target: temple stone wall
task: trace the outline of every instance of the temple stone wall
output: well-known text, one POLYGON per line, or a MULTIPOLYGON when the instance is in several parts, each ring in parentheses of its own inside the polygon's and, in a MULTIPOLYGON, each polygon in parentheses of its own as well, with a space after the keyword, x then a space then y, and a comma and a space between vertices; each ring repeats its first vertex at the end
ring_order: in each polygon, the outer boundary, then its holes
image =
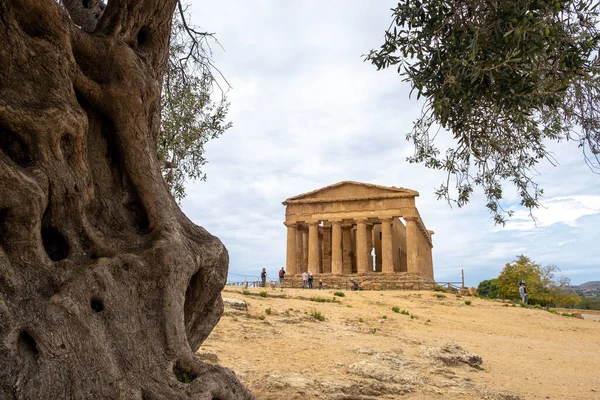
POLYGON ((420 280, 426 279, 433 280, 432 237, 433 231, 427 230, 415 205, 415 198, 419 193, 409 189, 382 186, 346 181, 290 198, 283 203, 286 207, 287 247, 287 275, 290 279, 307 271, 327 276, 336 281, 344 281, 344 276, 355 275, 367 276, 378 275, 379 282, 394 280, 396 276, 418 276, 420 280))

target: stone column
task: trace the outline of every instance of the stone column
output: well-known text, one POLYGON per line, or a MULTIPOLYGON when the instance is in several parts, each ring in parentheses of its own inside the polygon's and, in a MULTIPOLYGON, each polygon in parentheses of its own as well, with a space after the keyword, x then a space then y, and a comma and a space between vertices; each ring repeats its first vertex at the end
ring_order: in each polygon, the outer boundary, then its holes
POLYGON ((332 242, 331 241, 331 224, 324 224, 323 227, 322 250, 322 273, 332 273, 331 266, 332 251, 331 246, 332 242))
POLYGON ((304 270, 303 268, 304 266, 303 261, 304 263, 304 248, 303 233, 304 227, 298 223, 297 226, 298 231, 297 232, 296 237, 297 249, 296 253, 297 257, 297 265, 296 263, 297 269, 297 274, 301 274, 304 270))
POLYGON ((368 272, 368 264, 367 241, 367 229, 366 225, 367 221, 364 219, 360 219, 362 220, 357 220, 356 246, 357 264, 357 273, 364 273, 368 272))
POLYGON ((345 223, 342 227, 342 249, 343 253, 342 257, 343 263, 343 274, 351 274, 352 272, 352 237, 352 224, 345 225, 345 223))
POLYGON ((287 240, 286 263, 286 273, 291 276, 297 274, 297 238, 297 228, 296 223, 291 223, 285 222, 287 229, 287 240))
POLYGON ((407 265, 407 273, 419 273, 419 237, 417 236, 421 234, 418 226, 417 218, 413 217, 405 218, 406 222, 407 265))
POLYGON ((318 224, 318 222, 311 222, 308 224, 309 230, 308 237, 308 271, 310 271, 314 274, 319 272, 319 259, 320 261, 319 252, 318 224))
POLYGON ((342 251, 342 233, 341 222, 337 221, 332 221, 331 238, 332 238, 331 245, 331 252, 332 254, 331 259, 332 261, 331 266, 331 272, 334 274, 342 274, 343 270, 342 251))
POLYGON ((308 241, 308 227, 306 224, 302 232, 302 244, 303 248, 302 261, 302 271, 300 272, 308 271, 308 246, 309 248, 308 241))
POLYGON ((381 224, 376 224, 373 230, 373 237, 375 252, 375 268, 376 272, 382 272, 382 228, 381 224))
POLYGON ((394 273, 394 259, 392 229, 392 218, 381 219, 382 233, 382 273, 394 273))
POLYGON ((368 262, 367 268, 368 272, 374 272, 373 263, 372 251, 373 247, 373 224, 369 223, 368 223, 366 227, 366 234, 367 242, 366 246, 367 252, 367 259, 368 257, 367 264, 368 262))

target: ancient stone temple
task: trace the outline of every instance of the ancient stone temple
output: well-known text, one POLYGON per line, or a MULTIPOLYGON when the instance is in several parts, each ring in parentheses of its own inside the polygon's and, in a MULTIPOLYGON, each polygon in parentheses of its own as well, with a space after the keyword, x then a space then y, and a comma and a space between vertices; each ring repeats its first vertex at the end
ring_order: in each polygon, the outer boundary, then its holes
POLYGON ((432 255, 432 231, 427 230, 414 202, 419 193, 410 189, 382 186, 350 181, 343 181, 317 190, 291 197, 282 203, 286 206, 285 223, 287 230, 287 244, 286 265, 287 275, 291 278, 307 270, 331 278, 358 275, 364 278, 379 275, 393 281, 395 276, 413 276, 430 281, 434 279, 432 255))

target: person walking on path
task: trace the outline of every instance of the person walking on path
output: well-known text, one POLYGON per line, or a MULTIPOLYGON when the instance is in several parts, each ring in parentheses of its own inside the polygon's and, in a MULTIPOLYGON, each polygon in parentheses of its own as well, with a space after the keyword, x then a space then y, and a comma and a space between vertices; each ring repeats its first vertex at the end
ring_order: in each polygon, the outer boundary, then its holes
POLYGON ((260 275, 261 279, 261 285, 262 287, 266 287, 266 281, 267 273, 265 268, 263 268, 260 275))
POLYGON ((308 287, 307 284, 308 275, 307 274, 305 270, 302 274, 303 285, 303 289, 306 289, 308 287))
POLYGON ((281 288, 285 287, 284 286, 284 281, 285 273, 286 273, 283 266, 279 272, 279 279, 281 288))
POLYGON ((309 271, 308 274, 308 288, 311 289, 312 289, 313 285, 313 279, 314 279, 313 275, 311 271, 309 271))

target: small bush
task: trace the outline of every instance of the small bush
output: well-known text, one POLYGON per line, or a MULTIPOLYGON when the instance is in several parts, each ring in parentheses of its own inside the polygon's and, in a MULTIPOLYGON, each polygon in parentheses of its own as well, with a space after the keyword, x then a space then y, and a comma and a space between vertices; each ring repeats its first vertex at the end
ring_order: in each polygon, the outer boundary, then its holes
POLYGON ((324 303, 325 302, 326 302, 330 303, 335 301, 335 298, 331 299, 327 299, 317 296, 312 298, 311 297, 311 301, 324 303))
POLYGON ((263 320, 267 317, 266 316, 262 314, 258 316, 258 319, 263 320))
POLYGON ((259 294, 260 296, 264 298, 268 297, 268 295, 267 291, 261 291, 259 294))
POLYGON ((407 315, 407 316, 411 314, 406 310, 402 310, 401 309, 400 314, 407 315))
POLYGON ((271 308, 267 308, 265 311, 265 312, 267 315, 271 315, 272 314, 272 310, 271 308))
POLYGON ((243 295, 249 295, 250 293, 251 292, 247 289, 244 289, 242 292, 243 295))
POLYGON ((443 292, 445 293, 447 291, 446 288, 443 287, 438 285, 439 286, 435 286, 434 289, 436 291, 443 292))
POLYGON ((347 307, 349 308, 353 308, 351 307, 353 306, 348 304, 347 307))
POLYGON ((345 293, 340 291, 338 291, 334 293, 334 296, 343 297, 345 297, 345 293))
POLYGON ((427 319, 426 323, 427 321, 428 323, 431 322, 430 319, 427 319))
POLYGON ((516 307, 516 306, 513 302, 512 307, 516 307))
POLYGON ((410 318, 413 319, 418 319, 418 317, 414 315, 410 315, 410 318))
POLYGON ((382 317, 383 319, 387 319, 387 315, 383 315, 382 317))
POLYGON ((364 322, 363 318, 359 318, 359 322, 362 323, 364 322))
POLYGON ((465 305, 469 306, 473 303, 469 300, 467 300, 463 303, 465 303, 465 305))
POLYGON ((528 305, 524 303, 520 303, 520 306, 524 308, 528 307, 526 306, 528 305))
POLYGON ((541 305, 539 304, 537 304, 533 307, 537 309, 542 309, 541 305))
POLYGON ((375 334, 377 330, 376 328, 373 328, 370 330, 371 334, 375 334))
POLYGON ((442 294, 438 294, 440 293, 436 294, 435 293, 435 297, 439 299, 447 298, 446 297, 446 295, 442 294))
POLYGON ((395 306, 391 308, 392 311, 396 313, 399 313, 400 311, 399 307, 395 306))
POLYGON ((325 318, 319 311, 312 309, 311 310, 311 316, 315 319, 319 321, 324 321, 325 319, 325 318))
POLYGON ((504 304, 503 307, 509 307, 509 305, 508 304, 504 304))

